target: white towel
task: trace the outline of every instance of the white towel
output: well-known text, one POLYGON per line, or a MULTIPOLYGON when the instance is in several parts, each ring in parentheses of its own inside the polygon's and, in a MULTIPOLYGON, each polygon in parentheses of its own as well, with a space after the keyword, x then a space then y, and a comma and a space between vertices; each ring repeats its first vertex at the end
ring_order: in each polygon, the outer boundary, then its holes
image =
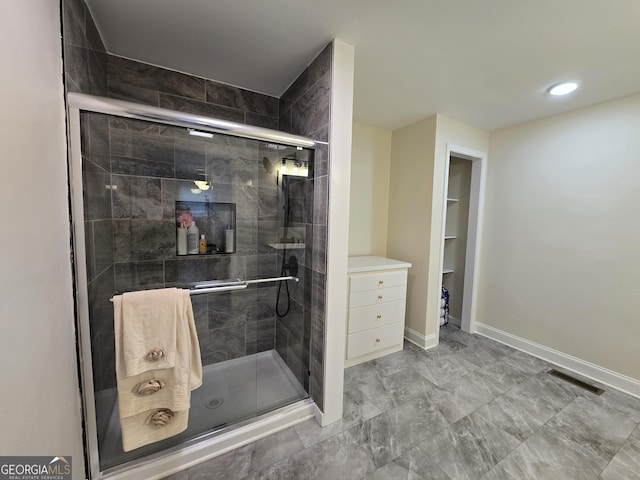
POLYGON ((122 341, 124 365, 127 376, 132 376, 150 370, 165 368, 173 368, 175 364, 175 357, 177 322, 180 306, 180 295, 176 288, 148 290, 126 293, 122 295, 122 341), (155 354, 156 359, 149 358, 155 354))
MULTIPOLYGON (((116 338, 116 369, 119 407, 124 451, 129 451, 144 445, 167 438, 185 430, 188 424, 188 410, 190 406, 190 392, 202 384, 202 369, 199 346, 190 298, 188 290, 166 289, 175 291, 174 310, 176 311, 175 344, 167 347, 175 352, 173 368, 162 368, 154 370, 148 370, 136 375, 127 375, 125 355, 127 351, 124 347, 126 331, 123 327, 126 320, 123 311, 123 296, 114 296, 114 326, 116 338), (166 425, 158 427, 148 421, 154 413, 162 408, 173 411, 173 419, 166 425), (148 387, 146 391, 155 392, 144 396, 138 393, 140 386, 148 387)), ((146 327, 152 330, 148 335, 159 338, 153 331, 156 327, 150 321, 146 327)), ((147 297, 152 301, 156 296, 150 290, 151 294, 147 297)), ((146 338, 147 333, 142 330, 141 335, 146 338)))
POLYGON ((123 451, 127 452, 140 447, 146 445, 165 439, 183 432, 188 427, 188 410, 176 412, 171 422, 164 426, 158 427, 151 424, 150 419, 156 410, 152 410, 138 414, 133 416, 120 419, 122 434, 123 451))

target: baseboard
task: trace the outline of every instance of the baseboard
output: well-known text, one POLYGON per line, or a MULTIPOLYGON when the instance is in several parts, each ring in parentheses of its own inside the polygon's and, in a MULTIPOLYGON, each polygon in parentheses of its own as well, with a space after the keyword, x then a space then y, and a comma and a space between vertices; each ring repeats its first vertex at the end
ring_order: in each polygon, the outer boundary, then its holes
POLYGON ((438 337, 434 334, 428 335, 426 336, 408 327, 405 327, 404 332, 404 338, 414 344, 425 350, 435 347, 438 343, 438 337))
POLYGON ((475 323, 475 332, 509 346, 559 366, 595 381, 640 398, 640 381, 600 366, 562 352, 481 323, 475 323))
POLYGON ((319 425, 324 426, 324 413, 314 402, 313 415, 315 418, 319 425))
POLYGON ((460 328, 461 326, 461 320, 456 317, 449 315, 449 323, 454 325, 460 328))

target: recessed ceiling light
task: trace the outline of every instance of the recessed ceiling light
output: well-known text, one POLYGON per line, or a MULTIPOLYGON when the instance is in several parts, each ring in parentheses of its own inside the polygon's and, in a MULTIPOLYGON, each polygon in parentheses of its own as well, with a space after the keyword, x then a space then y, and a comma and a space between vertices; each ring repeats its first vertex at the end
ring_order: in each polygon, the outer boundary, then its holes
POLYGON ((564 82, 552 86, 549 88, 548 93, 554 96, 560 96, 568 94, 574 91, 579 85, 575 82, 564 82))

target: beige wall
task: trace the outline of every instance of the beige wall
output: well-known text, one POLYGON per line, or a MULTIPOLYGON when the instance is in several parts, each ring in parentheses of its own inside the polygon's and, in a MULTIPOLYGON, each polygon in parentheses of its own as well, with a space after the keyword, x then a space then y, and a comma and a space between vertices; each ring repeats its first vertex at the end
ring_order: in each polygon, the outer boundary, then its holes
POLYGON ((391 156, 391 131, 354 122, 353 130, 351 176, 350 213, 349 236, 349 255, 374 255, 383 257, 387 255, 387 234, 389 199, 389 180, 391 156))
POLYGON ((489 157, 482 244, 477 321, 640 380, 640 322, 637 317, 640 310, 638 271, 640 264, 640 222, 637 215, 640 202, 640 94, 561 115, 493 132, 489 157))
POLYGON ((388 230, 387 239, 387 257, 413 263, 408 273, 406 326, 422 335, 426 334, 426 302, 428 290, 428 254, 430 246, 430 233, 432 205, 432 191, 434 164, 436 115, 392 132, 388 230))
POLYGON ((440 268, 442 264, 441 250, 444 233, 442 228, 445 203, 444 200, 445 176, 447 157, 447 145, 453 145, 480 152, 489 152, 489 132, 457 121, 441 115, 437 115, 433 181, 432 188, 432 199, 433 211, 430 224, 430 241, 428 273, 427 322, 426 334, 435 334, 439 324, 440 302, 440 268))
POLYGON ((406 322, 408 327, 426 338, 435 334, 439 325, 441 248, 442 249, 445 176, 447 156, 447 146, 451 144, 486 153, 489 145, 489 132, 466 125, 438 114, 392 132, 387 256, 413 263, 409 273, 406 322))
MULTIPOLYGON (((392 132, 386 256, 411 262, 407 308, 407 326, 426 337, 436 332, 439 292, 430 286, 438 282, 447 143, 489 153, 477 303, 477 321, 640 380, 640 349, 636 348, 640 330, 637 314, 640 304, 634 268, 640 263, 640 223, 633 221, 640 199, 636 179, 640 177, 640 113, 640 96, 635 96, 489 133, 438 115, 392 132)), ((373 197, 363 198, 374 190, 372 167, 385 145, 375 128, 355 123, 354 131, 350 239, 350 254, 379 254, 374 248, 373 222, 361 217, 374 211, 373 197), (353 242, 372 247, 367 251, 357 251, 353 242)))
POLYGON ((4 97, 0 117, 0 129, 2 133, 3 165, 0 187, 4 216, 0 248, 2 271, 0 278, 0 352, 2 393, 0 401, 0 452, 4 455, 65 455, 73 457, 74 478, 84 478, 79 391, 77 378, 70 254, 69 218, 61 54, 59 3, 46 0, 9 0, 4 2, 0 33, 0 63, 5 67, 1 87, 4 97))

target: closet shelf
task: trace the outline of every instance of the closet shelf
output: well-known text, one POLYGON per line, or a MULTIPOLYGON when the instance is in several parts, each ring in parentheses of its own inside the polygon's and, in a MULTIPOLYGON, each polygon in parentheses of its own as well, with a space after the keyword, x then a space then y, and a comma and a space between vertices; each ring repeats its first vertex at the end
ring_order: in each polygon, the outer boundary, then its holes
POLYGON ((447 198, 447 202, 450 203, 460 202, 459 201, 459 199, 457 198, 447 198))
POLYGON ((450 268, 444 267, 443 267, 443 274, 447 274, 455 272, 453 271, 455 270, 450 268))
POLYGON ((456 237, 456 235, 445 235, 444 239, 447 240, 455 239, 456 237))

